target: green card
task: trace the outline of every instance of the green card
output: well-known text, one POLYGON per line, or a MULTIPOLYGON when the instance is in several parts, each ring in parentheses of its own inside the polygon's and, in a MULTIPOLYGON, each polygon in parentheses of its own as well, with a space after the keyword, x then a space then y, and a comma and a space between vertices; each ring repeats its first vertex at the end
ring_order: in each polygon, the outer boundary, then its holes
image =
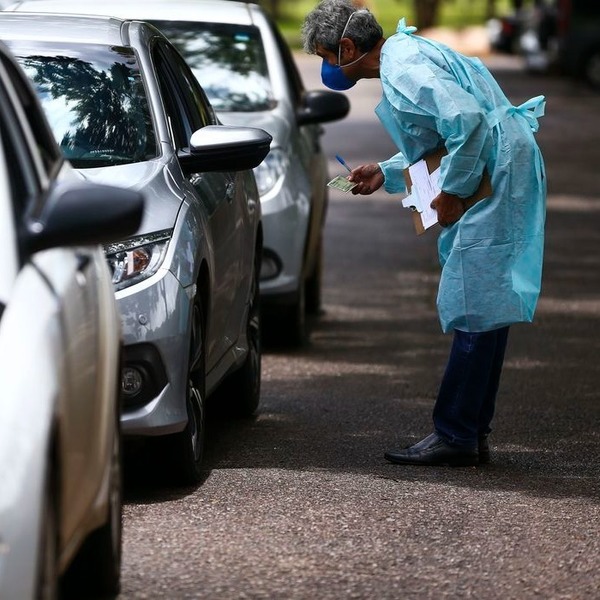
POLYGON ((328 186, 333 188, 338 189, 344 192, 348 192, 358 185, 354 182, 349 181, 344 177, 340 176, 336 176, 335 178, 328 182, 328 186))

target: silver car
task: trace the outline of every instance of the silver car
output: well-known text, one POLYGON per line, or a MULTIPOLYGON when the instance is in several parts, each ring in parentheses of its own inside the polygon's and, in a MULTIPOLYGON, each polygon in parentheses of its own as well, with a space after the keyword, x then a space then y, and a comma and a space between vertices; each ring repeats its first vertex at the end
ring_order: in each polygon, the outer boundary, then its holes
POLYGON ((261 300, 268 332, 276 333, 279 341, 299 345, 305 338, 305 313, 318 314, 321 304, 321 276, 323 265, 323 235, 327 206, 327 161, 320 144, 321 123, 345 117, 350 104, 344 94, 324 90, 306 91, 289 49, 274 23, 258 4, 220 0, 105 0, 100 4, 78 0, 25 0, 8 9, 24 11, 103 13, 126 18, 138 18, 155 24, 181 52, 193 70, 222 121, 230 125, 250 124, 263 128, 273 136, 271 150, 265 161, 255 170, 263 211, 264 247, 260 280, 261 300))
POLYGON ((100 243, 131 235, 141 223, 143 204, 140 194, 83 182, 63 159, 29 81, 0 43, 0 318, 0 379, 2 386, 0 405, 0 599, 55 598, 58 578, 69 570, 75 581, 112 595, 119 591, 121 547, 121 492, 119 406, 120 325, 110 275, 100 243))
POLYGON ((228 127, 219 124, 208 100, 180 54, 155 28, 142 22, 100 17, 0 13, 0 37, 7 43, 34 84, 64 155, 85 179, 96 182, 109 182, 145 192, 145 217, 136 235, 105 247, 123 325, 122 420, 124 435, 156 438, 170 471, 184 484, 201 479, 206 397, 226 382, 232 411, 250 415, 258 406, 260 390, 260 323, 258 305, 258 277, 263 239, 260 202, 252 170, 268 153, 271 137, 261 129, 228 127))

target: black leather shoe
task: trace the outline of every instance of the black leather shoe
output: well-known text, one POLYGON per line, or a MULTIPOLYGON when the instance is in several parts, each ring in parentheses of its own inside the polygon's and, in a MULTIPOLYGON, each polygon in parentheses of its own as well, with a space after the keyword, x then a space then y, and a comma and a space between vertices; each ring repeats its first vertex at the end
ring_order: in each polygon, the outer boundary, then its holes
POLYGON ((478 448, 479 464, 486 464, 490 463, 490 452, 488 440, 488 435, 483 435, 478 438, 478 448))
POLYGON ((398 464, 427 465, 452 466, 471 466, 479 464, 478 449, 466 449, 450 445, 437 434, 433 433, 412 446, 401 450, 386 452, 384 456, 389 461, 398 464))

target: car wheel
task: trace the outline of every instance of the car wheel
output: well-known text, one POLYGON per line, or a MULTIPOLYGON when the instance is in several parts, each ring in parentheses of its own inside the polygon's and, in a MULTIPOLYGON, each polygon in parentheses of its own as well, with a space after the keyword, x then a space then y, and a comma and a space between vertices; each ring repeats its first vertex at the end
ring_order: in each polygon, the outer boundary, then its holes
POLYGON ((307 314, 312 315, 318 315, 321 309, 322 285, 323 259, 323 243, 320 239, 314 266, 311 273, 306 282, 305 295, 305 306, 307 314))
POLYGON ((196 294, 192 312, 192 317, 186 398, 186 407, 188 420, 185 429, 181 432, 168 437, 168 454, 169 467, 174 473, 178 483, 184 485, 194 485, 202 479, 202 461, 204 452, 205 430, 205 360, 204 337, 204 313, 200 295, 196 294))
POLYGON ((288 343, 293 346, 302 346, 306 341, 307 334, 306 327, 306 293, 305 282, 302 280, 300 286, 297 292, 295 301, 287 309, 284 313, 282 325, 282 332, 285 337, 283 341, 288 343))
POLYGON ((45 492, 41 525, 42 525, 36 596, 37 600, 55 600, 58 596, 58 566, 57 561, 58 525, 57 500, 52 471, 50 470, 45 492))
POLYGON ((584 69, 584 75, 586 80, 591 87, 597 90, 600 90, 600 49, 597 49, 590 55, 586 61, 584 69))
POLYGON ((233 416, 246 417, 251 416, 257 410, 260 399, 261 377, 261 357, 262 353, 261 334, 261 317, 259 297, 259 267, 255 265, 253 274, 246 328, 246 332, 248 343, 248 353, 243 365, 224 382, 220 395, 233 416))
POLYGON ((303 346, 307 339, 306 310, 305 302, 306 298, 304 281, 302 282, 299 289, 295 293, 292 302, 279 305, 273 305, 268 308, 264 316, 264 338, 267 345, 271 345, 277 347, 289 347, 293 348, 303 346))
POLYGON ((117 414, 112 447, 109 479, 108 514, 107 522, 102 526, 90 534, 70 570, 67 582, 67 588, 69 595, 76 590, 78 595, 84 593, 98 595, 102 597, 113 597, 119 594, 121 577, 122 537, 122 446, 119 417, 117 414))

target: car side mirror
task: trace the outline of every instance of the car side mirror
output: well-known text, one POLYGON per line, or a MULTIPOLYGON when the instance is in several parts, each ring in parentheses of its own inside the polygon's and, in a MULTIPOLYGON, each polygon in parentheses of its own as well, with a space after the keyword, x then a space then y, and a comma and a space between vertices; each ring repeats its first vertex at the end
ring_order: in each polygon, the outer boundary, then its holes
POLYGON ((346 95, 337 92, 321 90, 308 91, 303 94, 301 105, 296 114, 298 125, 304 125, 328 122, 344 118, 348 113, 350 109, 350 103, 346 95))
POLYGON ((109 186, 86 183, 68 184, 60 183, 52 189, 41 214, 29 222, 24 237, 25 250, 34 252, 55 247, 103 244, 112 241, 120 240, 134 234, 138 230, 143 216, 144 202, 142 194, 136 191, 109 186))
POLYGON ((210 125, 196 131, 192 134, 190 141, 190 152, 181 151, 177 154, 182 168, 186 174, 197 172, 230 171, 249 170, 254 168, 260 164, 268 154, 272 137, 266 132, 258 128, 244 127, 233 127, 221 125, 210 125))

